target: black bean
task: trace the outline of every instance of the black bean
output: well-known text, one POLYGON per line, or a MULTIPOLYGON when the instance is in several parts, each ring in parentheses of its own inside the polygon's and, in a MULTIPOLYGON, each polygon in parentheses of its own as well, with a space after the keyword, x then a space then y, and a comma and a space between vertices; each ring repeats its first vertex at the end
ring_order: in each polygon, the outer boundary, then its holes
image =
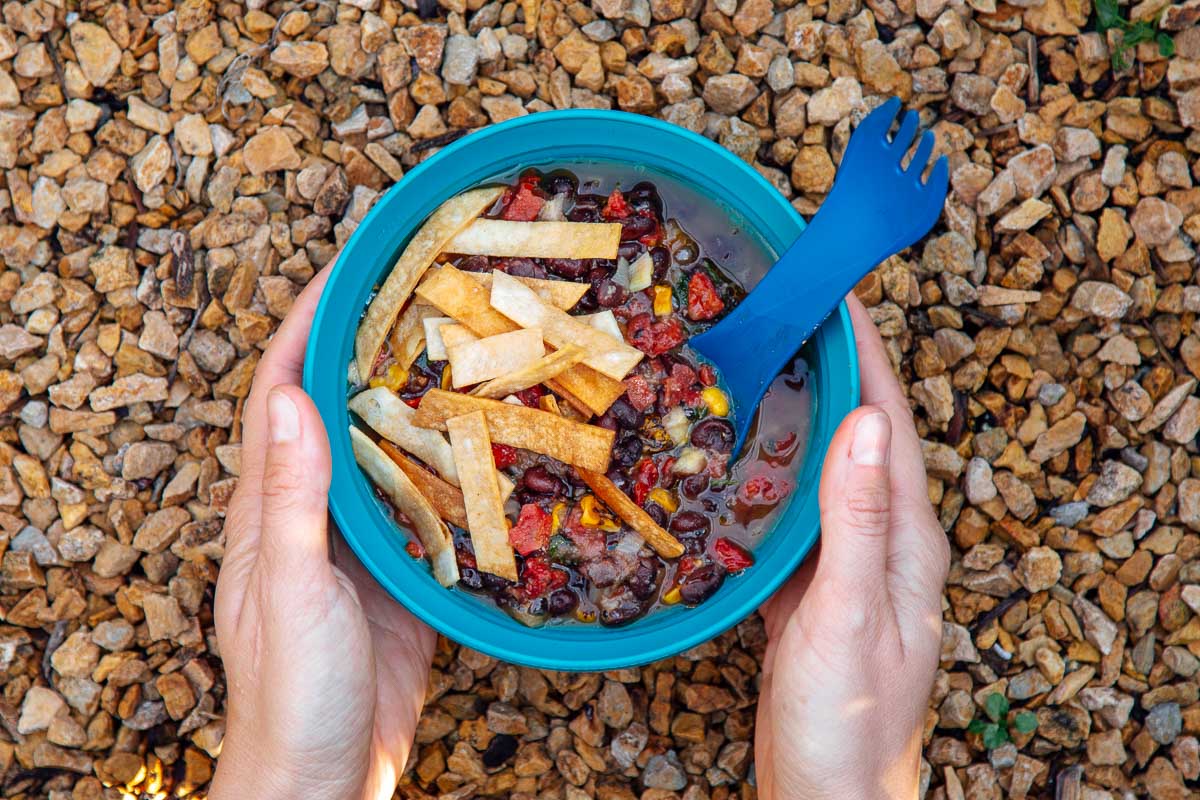
POLYGON ((725 577, 725 570, 716 564, 707 564, 690 573, 680 587, 681 601, 688 605, 696 605, 707 599, 721 587, 725 577))
POLYGON ((661 506, 656 503, 651 502, 645 509, 648 515, 661 527, 667 525, 667 512, 661 506))
POLYGON ((641 600, 645 600, 652 596, 657 588, 658 578, 658 568, 656 563, 648 558, 641 558, 634 572, 628 581, 628 585, 634 596, 641 600))
POLYGON ((600 607, 599 621, 606 626, 615 626, 627 623, 640 616, 644 609, 631 592, 625 592, 618 598, 614 598, 600 607))
POLYGON ((460 566, 460 575, 459 584, 466 588, 477 590, 482 589, 482 581, 479 572, 473 568, 460 566))
POLYGON ((579 603, 579 598, 572 589, 564 587, 555 591, 549 595, 547 606, 548 614, 555 616, 562 616, 573 612, 577 607, 579 603))
POLYGON ((638 183, 625 194, 627 200, 632 207, 637 210, 646 209, 653 211, 655 215, 661 217, 663 209, 661 198, 655 186, 646 180, 638 183))
POLYGON ((544 279, 548 277, 546 268, 528 258, 511 258, 496 267, 513 276, 544 279))
POLYGON ((630 479, 626 472, 618 465, 613 464, 608 471, 606 475, 619 489, 629 495, 630 479))
POLYGON ((495 592, 502 592, 513 583, 504 578, 490 573, 479 571, 483 588, 495 592))
POLYGON ((695 511, 680 511, 671 519, 669 527, 671 531, 678 533, 686 533, 707 532, 710 528, 710 521, 703 515, 695 511))
POLYGON ((622 220, 621 241, 635 241, 653 232, 656 228, 657 224, 654 219, 646 216, 635 215, 622 220))
POLYGON ((618 398, 610 407, 609 412, 614 416, 621 426, 631 430, 636 430, 642 425, 644 418, 644 413, 639 411, 623 398, 618 398))
POLYGON ((494 736, 482 756, 482 761, 485 767, 492 769, 499 767, 511 758, 516 752, 518 748, 518 740, 510 734, 499 734, 494 736))
POLYGON ((546 190, 553 195, 562 194, 572 195, 576 192, 578 183, 577 179, 572 175, 560 173, 548 176, 544 182, 546 190))
POLYGON ((721 453, 731 453, 735 438, 732 425, 724 418, 710 417, 697 424, 692 430, 690 439, 693 446, 721 453))
POLYGON ((622 467, 631 467, 642 457, 644 450, 644 445, 636 433, 627 432, 618 439, 612 450, 613 460, 622 467))
POLYGON ((614 414, 612 414, 611 410, 606 412, 602 416, 598 418, 595 424, 599 427, 614 431, 619 429, 620 425, 614 414))
POLYGON ((689 499, 697 499, 708 487, 710 478, 706 475, 700 474, 685 477, 681 482, 680 489, 682 494, 689 499))
POLYGON ((530 491, 544 495, 566 494, 566 488, 562 481, 542 465, 536 465, 526 470, 522 479, 523 486, 530 491))
POLYGON ((457 266, 460 270, 466 271, 481 272, 489 271, 491 269, 489 260, 487 256, 477 255, 473 255, 460 260, 457 266))
POLYGON ((587 274, 590 268, 590 263, 586 260, 572 259, 548 259, 544 262, 549 271, 563 278, 571 280, 577 280, 587 274))
POLYGON ((656 281, 660 281, 665 277, 670 266, 670 254, 666 247, 656 246, 650 250, 650 252, 654 268, 653 274, 656 281))
POLYGON ((595 292, 597 304, 603 308, 614 308, 621 305, 626 299, 627 295, 626 291, 608 277, 595 286, 595 292))
POLYGON ((622 241, 619 246, 618 251, 618 257, 622 258, 631 263, 636 260, 643 250, 643 245, 636 241, 622 241))

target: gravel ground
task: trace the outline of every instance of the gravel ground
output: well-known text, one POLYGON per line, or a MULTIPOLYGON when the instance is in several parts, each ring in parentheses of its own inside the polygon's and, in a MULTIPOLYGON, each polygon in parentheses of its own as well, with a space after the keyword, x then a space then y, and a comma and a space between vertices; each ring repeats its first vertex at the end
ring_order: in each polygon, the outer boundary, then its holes
MULTIPOLYGON (((7 797, 91 798, 203 792, 222 738, 224 686, 212 631, 211 594, 223 549, 222 516, 239 470, 241 411, 259 353, 301 286, 332 257, 377 196, 419 160, 475 127, 554 107, 612 107, 659 116, 713 138, 755 166, 806 215, 818 208, 853 124, 885 95, 900 94, 936 133, 954 176, 942 223, 923 245, 890 260, 859 286, 911 397, 930 472, 929 491, 956 553, 945 597, 943 661, 927 718, 924 781, 930 798, 1184 798, 1200 792, 1200 456, 1200 338, 1195 242, 1200 236, 1200 0, 1093 9, 1090 0, 619 0, 421 1, 414 8, 395 0, 90 3, 12 2, 0 22, 0 647, 0 793, 7 797)), ((753 716, 764 628, 753 618, 715 642, 646 669, 577 676, 524 670, 442 643, 404 797, 753 798, 753 716)))

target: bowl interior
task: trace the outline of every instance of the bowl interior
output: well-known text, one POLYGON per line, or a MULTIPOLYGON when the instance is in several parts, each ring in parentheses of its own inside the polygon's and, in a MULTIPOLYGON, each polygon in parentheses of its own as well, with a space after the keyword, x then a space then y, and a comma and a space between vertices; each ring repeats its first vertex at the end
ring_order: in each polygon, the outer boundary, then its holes
POLYGON ((355 464, 346 431, 352 423, 346 405, 346 378, 357 323, 373 290, 391 267, 417 226, 445 199, 473 185, 508 178, 517 168, 561 166, 578 169, 588 163, 617 163, 685 185, 723 206, 733 223, 773 255, 783 251, 803 229, 803 221, 784 198, 748 165, 703 137, 653 119, 618 112, 564 111, 540 113, 474 132, 422 163, 382 197, 354 232, 331 275, 315 317, 306 358, 304 387, 313 398, 329 431, 334 471, 330 494, 330 510, 348 544, 379 583, 418 617, 455 641, 509 662, 560 670, 603 670, 646 663, 674 654, 716 636, 749 615, 791 574, 818 537, 817 487, 822 456, 839 422, 858 402, 858 369, 851 324, 844 306, 829 318, 802 352, 811 369, 813 404, 807 453, 791 495, 772 530, 757 544, 755 567, 732 579, 698 608, 669 607, 620 628, 555 624, 532 630, 465 590, 447 590, 435 583, 425 562, 412 559, 403 549, 407 540, 377 498, 368 479, 355 464))

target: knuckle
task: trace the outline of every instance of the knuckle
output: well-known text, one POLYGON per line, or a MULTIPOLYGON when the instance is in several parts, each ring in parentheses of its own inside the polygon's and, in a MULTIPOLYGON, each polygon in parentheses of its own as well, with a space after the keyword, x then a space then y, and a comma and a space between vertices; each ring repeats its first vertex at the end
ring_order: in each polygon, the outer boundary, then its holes
POLYGON ((843 500, 843 507, 846 520, 855 527, 872 530, 886 528, 890 520, 890 499, 887 490, 882 487, 862 487, 848 493, 843 500))

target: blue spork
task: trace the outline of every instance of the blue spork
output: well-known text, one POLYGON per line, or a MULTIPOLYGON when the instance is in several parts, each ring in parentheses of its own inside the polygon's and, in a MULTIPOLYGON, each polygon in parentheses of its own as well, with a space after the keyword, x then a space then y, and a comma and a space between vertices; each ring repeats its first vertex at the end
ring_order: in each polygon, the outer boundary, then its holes
POLYGON ((936 142, 932 133, 926 131, 906 169, 901 165, 918 129, 918 112, 908 111, 894 137, 887 137, 902 103, 893 97, 863 119, 851 136, 830 193, 798 239, 774 265, 752 292, 712 329, 691 339, 690 345, 716 365, 732 395, 736 435, 735 454, 740 451, 760 401, 773 380, 864 275, 881 262, 923 237, 938 220, 948 188, 947 158, 939 157, 925 183, 921 178, 936 142))

